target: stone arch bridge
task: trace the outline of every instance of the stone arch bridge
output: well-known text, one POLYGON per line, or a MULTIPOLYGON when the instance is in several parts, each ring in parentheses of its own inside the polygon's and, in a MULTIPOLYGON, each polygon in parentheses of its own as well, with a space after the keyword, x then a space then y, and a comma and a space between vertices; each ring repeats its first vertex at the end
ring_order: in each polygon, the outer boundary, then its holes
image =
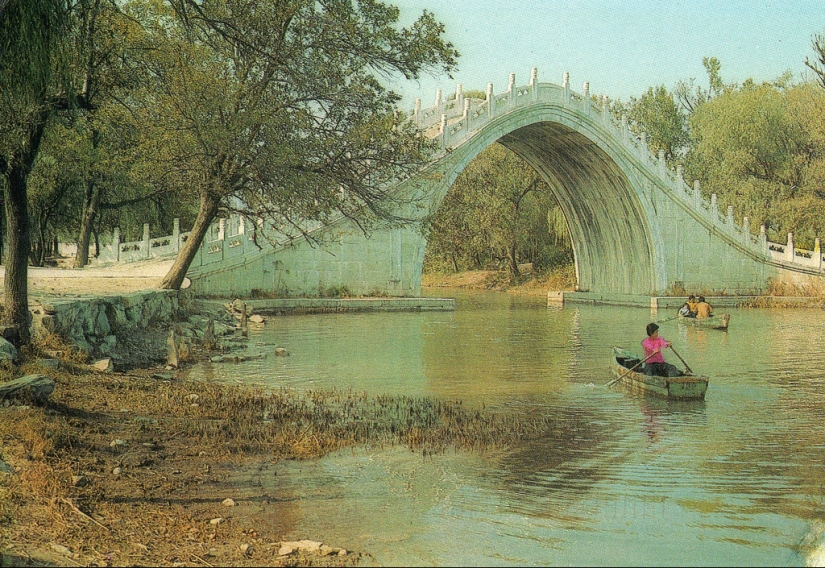
MULTIPOLYGON (((441 151, 421 173, 399 184, 396 190, 424 202, 423 215, 436 210, 461 171, 485 148, 498 141, 528 162, 548 182, 561 206, 572 237, 579 290, 612 295, 665 295, 685 289, 721 294, 750 294, 762 292, 771 278, 799 282, 823 277, 823 258, 818 238, 813 252, 795 249, 791 233, 786 244, 768 243, 764 229, 752 236, 747 217, 737 224, 732 207, 718 212, 715 194, 709 202, 702 197, 697 184, 686 184, 680 171, 669 171, 662 155, 652 156, 643 135, 638 139, 628 130, 626 122, 616 123, 606 107, 606 97, 594 104, 586 82, 580 94, 571 90, 566 72, 561 85, 538 82, 535 68, 528 83, 518 87, 512 73, 506 91, 496 95, 488 84, 485 99, 466 98, 458 85, 455 98, 445 102, 439 89, 433 107, 423 108, 418 100, 411 118, 428 136, 438 139, 441 151)), ((375 229, 367 237, 351 221, 343 220, 312 230, 325 244, 321 247, 299 238, 261 249, 251 243, 242 224, 223 221, 213 239, 205 243, 188 272, 195 293, 207 295, 245 295, 257 290, 284 296, 317 296, 331 289, 346 287, 352 294, 402 296, 420 295, 422 270, 426 239, 416 227, 375 229)))

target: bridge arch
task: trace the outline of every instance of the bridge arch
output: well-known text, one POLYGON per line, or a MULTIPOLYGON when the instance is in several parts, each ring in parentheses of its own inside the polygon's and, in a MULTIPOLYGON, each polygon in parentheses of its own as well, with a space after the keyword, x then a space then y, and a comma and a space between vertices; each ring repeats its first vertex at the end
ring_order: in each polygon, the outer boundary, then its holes
POLYGON ((532 105, 488 123, 438 164, 441 182, 434 190, 431 211, 435 211, 462 170, 484 149, 497 141, 524 159, 547 183, 560 205, 567 221, 573 246, 579 290, 585 291, 593 289, 623 294, 654 292, 658 286, 651 225, 645 208, 633 186, 634 178, 623 171, 619 151, 599 135, 598 127, 582 128, 581 119, 567 109, 552 105, 532 105))
MULTIPOLYGON (((489 84, 486 99, 463 98, 459 87, 454 100, 443 101, 439 89, 434 106, 423 110, 418 100, 411 119, 425 134, 437 140, 441 150, 426 168, 394 189, 410 204, 402 216, 427 218, 438 208, 458 175, 483 149, 498 141, 523 158, 546 180, 558 199, 571 231, 580 290, 606 295, 659 295, 682 289, 725 294, 750 294, 763 292, 771 278, 799 282, 825 277, 825 257, 817 244, 814 251, 798 251, 790 234, 787 245, 767 242, 764 227, 758 236, 751 235, 746 217, 741 227, 735 222, 731 206, 721 215, 714 196, 705 201, 697 185, 687 186, 680 172, 668 170, 663 155, 651 156, 643 134, 638 139, 630 133, 625 122, 615 124, 606 104, 593 105, 586 82, 581 95, 570 90, 567 73, 561 86, 537 82, 535 69, 528 85, 517 87, 512 73, 507 90, 495 96, 489 84)), ((419 296, 426 239, 417 225, 380 227, 365 236, 357 222, 345 218, 312 230, 313 242, 291 237, 261 249, 243 234, 227 236, 221 228, 219 241, 205 242, 188 272, 195 294, 242 295, 259 290, 283 296, 315 296, 330 288, 345 288, 357 295, 419 296)))

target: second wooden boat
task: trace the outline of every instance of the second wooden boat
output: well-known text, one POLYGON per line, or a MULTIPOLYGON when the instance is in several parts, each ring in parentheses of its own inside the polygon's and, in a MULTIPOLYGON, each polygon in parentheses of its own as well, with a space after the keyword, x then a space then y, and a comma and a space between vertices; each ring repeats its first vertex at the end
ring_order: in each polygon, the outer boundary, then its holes
POLYGON ((676 400, 704 400, 709 378, 691 374, 678 377, 649 376, 644 374, 644 364, 638 356, 620 347, 613 347, 613 362, 612 370, 615 378, 610 384, 617 382, 633 392, 676 400))
POLYGON ((730 318, 730 314, 721 314, 705 318, 686 317, 680 316, 678 318, 680 322, 690 325, 712 329, 717 329, 727 331, 730 318))

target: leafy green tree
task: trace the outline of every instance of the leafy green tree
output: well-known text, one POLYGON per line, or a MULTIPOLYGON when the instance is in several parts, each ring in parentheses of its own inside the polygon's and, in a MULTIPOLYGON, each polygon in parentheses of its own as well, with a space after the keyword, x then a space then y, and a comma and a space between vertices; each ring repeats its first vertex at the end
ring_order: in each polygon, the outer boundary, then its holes
POLYGON ((366 212, 377 218, 396 222, 388 188, 426 162, 432 144, 423 140, 411 125, 404 126, 395 106, 401 97, 383 88, 380 79, 395 74, 414 79, 424 72, 451 71, 459 54, 442 38, 443 28, 427 11, 408 28, 398 28, 399 9, 371 0, 358 2, 294 0, 228 0, 217 4, 190 0, 171 0, 166 4, 144 0, 132 0, 124 8, 145 24, 146 39, 152 44, 143 67, 150 79, 143 91, 134 93, 129 103, 144 136, 140 161, 154 164, 145 181, 192 197, 200 204, 190 236, 160 287, 178 289, 209 227, 219 211, 236 211, 253 219, 264 218, 285 232, 305 231, 298 219, 325 222, 337 214, 352 216, 366 212))
POLYGON ((702 104, 728 91, 736 88, 736 84, 725 84, 721 78, 721 64, 716 57, 704 57, 702 62, 706 72, 709 86, 706 90, 695 84, 695 79, 683 80, 678 82, 674 92, 675 99, 679 104, 683 111, 690 115, 702 104))
POLYGON ((674 97, 663 85, 655 88, 651 87, 639 98, 631 97, 630 102, 625 104, 615 103, 613 113, 627 115, 629 128, 637 134, 646 133, 648 146, 654 154, 658 154, 659 150, 664 150, 666 159, 671 162, 683 156, 686 151, 689 140, 686 117, 682 110, 678 106, 674 97))
POLYGON ((497 144, 486 149, 473 160, 458 177, 433 218, 428 234, 428 245, 425 257, 425 271, 436 271, 446 265, 457 271, 463 268, 480 268, 501 263, 507 266, 512 278, 520 277, 519 263, 533 262, 536 268, 546 267, 560 261, 568 262, 571 258, 566 225, 550 189, 532 168, 512 152, 497 144))
POLYGON ((28 263, 30 244, 30 226, 28 214, 28 178, 38 153, 47 122, 60 105, 65 105, 72 90, 65 79, 68 72, 68 51, 65 42, 75 15, 73 4, 67 0, 10 0, 3 10, 0 20, 0 131, 4 132, 0 140, 0 183, 4 192, 7 245, 5 269, 3 322, 16 327, 19 340, 26 344, 30 337, 28 303, 28 263))
POLYGON ((732 204, 739 215, 749 215, 753 228, 765 223, 772 240, 783 241, 787 232, 794 231, 800 244, 812 245, 814 237, 822 232, 823 185, 825 169, 825 132, 820 118, 825 110, 825 93, 810 83, 790 86, 781 80, 774 84, 746 82, 741 88, 730 90, 700 106, 690 119, 693 146, 685 161, 687 179, 700 179, 705 194, 716 193, 722 208, 732 204))

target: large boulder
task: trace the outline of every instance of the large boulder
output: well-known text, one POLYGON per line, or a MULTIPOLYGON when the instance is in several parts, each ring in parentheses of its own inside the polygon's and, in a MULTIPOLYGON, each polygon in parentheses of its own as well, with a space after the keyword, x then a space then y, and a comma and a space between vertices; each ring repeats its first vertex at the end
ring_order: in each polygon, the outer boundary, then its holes
POLYGON ((55 382, 47 376, 39 374, 25 376, 5 383, 0 383, 0 400, 13 399, 17 399, 26 402, 35 402, 41 404, 45 403, 55 388, 55 382))
POLYGON ((0 361, 5 361, 12 362, 16 361, 19 355, 18 351, 15 346, 5 339, 0 337, 0 361))

